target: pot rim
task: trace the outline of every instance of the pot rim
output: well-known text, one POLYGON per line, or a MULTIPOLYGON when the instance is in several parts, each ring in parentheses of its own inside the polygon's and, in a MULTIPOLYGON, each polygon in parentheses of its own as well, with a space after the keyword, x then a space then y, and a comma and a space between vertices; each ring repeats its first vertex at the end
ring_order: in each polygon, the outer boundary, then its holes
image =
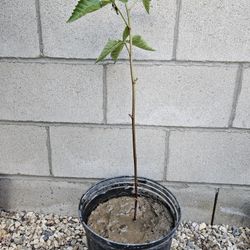
POLYGON ((138 181, 142 180, 145 181, 150 182, 157 185, 170 194, 174 200, 177 206, 177 212, 179 216, 173 228, 165 235, 161 238, 147 243, 135 244, 125 243, 121 243, 105 238, 98 234, 89 227, 84 221, 81 214, 81 204, 83 199, 84 201, 84 197, 88 195, 95 187, 96 189, 96 185, 100 185, 105 182, 110 181, 118 180, 121 179, 126 178, 130 179, 135 177, 131 176, 118 176, 116 177, 106 178, 103 180, 99 181, 87 190, 82 196, 79 204, 78 211, 81 223, 85 229, 86 231, 86 229, 92 233, 94 235, 102 240, 109 242, 117 246, 124 247, 129 247, 127 246, 136 247, 141 247, 158 246, 163 243, 168 239, 171 239, 180 224, 181 218, 181 209, 179 204, 176 198, 170 190, 161 184, 151 179, 144 177, 138 177, 138 181))

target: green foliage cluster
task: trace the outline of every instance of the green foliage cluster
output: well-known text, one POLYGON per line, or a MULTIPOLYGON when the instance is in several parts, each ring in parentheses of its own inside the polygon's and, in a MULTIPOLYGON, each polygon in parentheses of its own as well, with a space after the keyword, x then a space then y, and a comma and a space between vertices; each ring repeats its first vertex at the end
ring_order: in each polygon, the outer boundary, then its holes
MULTIPOLYGON (((116 63, 118 59, 121 52, 125 47, 129 51, 127 44, 129 44, 131 40, 127 38, 131 35, 131 29, 128 22, 124 17, 122 13, 116 5, 116 1, 121 2, 126 5, 127 9, 127 3, 131 0, 79 0, 79 1, 74 10, 71 16, 67 22, 72 22, 79 19, 87 14, 94 12, 108 5, 112 6, 118 15, 120 15, 126 25, 123 32, 122 39, 116 40, 109 39, 102 51, 100 55, 95 62, 99 62, 105 59, 109 54, 116 63)), ((150 51, 154 51, 154 49, 148 45, 146 41, 139 35, 134 35, 131 37, 132 45, 141 49, 150 51)), ((150 11, 150 6, 151 0, 139 0, 143 5, 148 14, 150 11)), ((135 0, 134 3, 138 2, 138 0, 135 0)))

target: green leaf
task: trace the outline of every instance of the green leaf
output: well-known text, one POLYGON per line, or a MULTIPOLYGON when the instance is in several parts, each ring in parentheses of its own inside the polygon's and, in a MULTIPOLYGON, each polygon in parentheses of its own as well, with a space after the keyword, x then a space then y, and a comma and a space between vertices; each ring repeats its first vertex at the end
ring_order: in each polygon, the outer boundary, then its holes
POLYGON ((68 20, 67 22, 72 22, 78 19, 87 14, 98 10, 102 7, 103 7, 108 4, 111 3, 111 0, 79 0, 78 4, 75 7, 71 16, 68 20))
POLYGON ((123 36, 123 40, 124 42, 129 35, 129 28, 127 25, 125 29, 124 28, 123 36))
POLYGON ((132 44, 137 47, 145 50, 151 51, 155 51, 155 49, 154 49, 148 45, 144 39, 140 36, 138 35, 136 35, 132 37, 132 44))
POLYGON ((116 62, 120 54, 124 47, 124 43, 125 45, 124 41, 120 41, 119 45, 115 48, 117 49, 115 49, 111 52, 111 56, 114 61, 116 62))
POLYGON ((150 10, 150 6, 151 0, 143 0, 143 4, 148 14, 149 14, 150 10))
POLYGON ((101 53, 99 57, 97 58, 96 63, 97 63, 103 60, 104 59, 118 47, 121 43, 122 42, 123 44, 123 41, 117 40, 119 41, 115 40, 108 40, 108 41, 101 53))
POLYGON ((118 0, 124 3, 127 3, 129 1, 127 0, 118 0))
POLYGON ((101 4, 101 7, 103 7, 107 5, 108 4, 112 3, 112 0, 100 0, 101 4))

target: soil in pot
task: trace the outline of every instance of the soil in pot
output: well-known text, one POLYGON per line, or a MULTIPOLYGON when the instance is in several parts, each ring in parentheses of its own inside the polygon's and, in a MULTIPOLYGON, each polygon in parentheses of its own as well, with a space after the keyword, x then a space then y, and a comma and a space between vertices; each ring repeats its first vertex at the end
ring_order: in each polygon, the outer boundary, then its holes
POLYGON ((130 244, 140 244, 147 243, 158 240, 166 235, 174 226, 173 217, 166 207, 152 199, 145 197, 138 197, 138 203, 137 220, 133 222, 134 208, 134 198, 125 196, 123 197, 113 198, 99 205, 90 215, 88 219, 88 226, 99 235, 110 240, 121 243, 130 244))

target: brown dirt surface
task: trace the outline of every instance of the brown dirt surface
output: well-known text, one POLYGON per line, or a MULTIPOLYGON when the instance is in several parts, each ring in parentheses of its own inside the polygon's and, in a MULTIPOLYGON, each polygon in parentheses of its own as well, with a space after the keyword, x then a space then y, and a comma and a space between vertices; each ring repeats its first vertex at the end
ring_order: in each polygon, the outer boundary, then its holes
POLYGON ((138 197, 138 203, 137 220, 133 222, 134 206, 134 198, 130 197, 120 197, 111 199, 108 201, 99 205, 90 215, 88 221, 88 226, 95 232, 103 237, 119 243, 132 244, 141 244, 146 243, 160 239, 170 231, 173 226, 173 219, 168 209, 161 204, 151 199, 143 197, 138 197))

